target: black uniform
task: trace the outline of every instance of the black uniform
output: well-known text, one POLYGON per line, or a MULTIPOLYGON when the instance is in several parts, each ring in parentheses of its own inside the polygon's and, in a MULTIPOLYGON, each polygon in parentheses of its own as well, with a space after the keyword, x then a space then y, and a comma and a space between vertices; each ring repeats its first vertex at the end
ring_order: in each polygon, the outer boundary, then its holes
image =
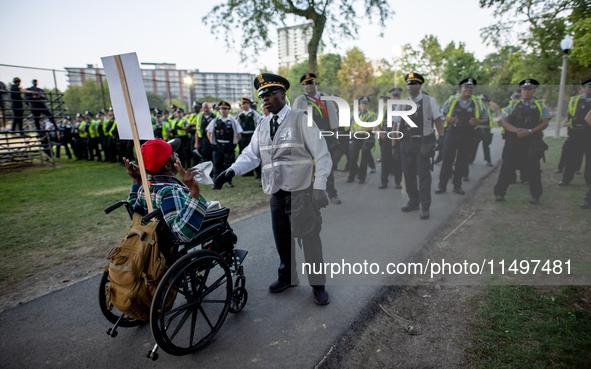
MULTIPOLYGON (((522 138, 518 138, 517 134, 506 130, 505 135, 505 143, 502 154, 502 164, 497 184, 495 185, 494 192, 495 196, 500 197, 504 197, 509 186, 514 180, 516 169, 520 168, 523 174, 529 182, 530 194, 534 199, 538 199, 543 195, 543 190, 541 181, 540 164, 541 155, 535 155, 530 150, 538 141, 543 141, 543 137, 542 133, 536 133, 522 138)), ((529 104, 522 101, 516 103, 508 117, 509 123, 517 128, 526 129, 533 129, 542 123, 542 111, 543 103, 536 104, 535 98, 529 104)))
POLYGON ((213 127, 212 138, 215 138, 216 144, 213 145, 213 150, 214 178, 217 178, 217 176, 232 165, 235 160, 235 148, 236 146, 233 142, 234 134, 234 130, 231 117, 224 122, 220 116, 213 121, 213 127))
POLYGON ((41 88, 34 87, 27 89, 33 92, 29 98, 29 102, 31 107, 31 111, 34 117, 34 122, 37 130, 42 129, 40 128, 41 114, 48 118, 51 122, 55 124, 55 121, 52 114, 49 110, 45 104, 45 98, 44 92, 41 88))
POLYGON ((461 189, 462 177, 467 176, 469 159, 473 145, 473 141, 475 137, 475 129, 470 123, 470 119, 475 118, 477 112, 480 108, 472 97, 470 98, 468 107, 462 107, 458 98, 449 117, 450 116, 458 118, 457 124, 448 124, 446 128, 446 132, 444 136, 443 150, 443 159, 441 168, 438 189, 445 190, 449 179, 453 177, 452 181, 455 189, 461 189))
POLYGON ((12 131, 22 131, 23 129, 22 125, 24 112, 23 105, 23 98, 19 85, 13 84, 10 89, 10 95, 13 113, 13 118, 12 131))
POLYGON ((591 186, 591 128, 585 120, 586 115, 591 111, 591 99, 587 100, 584 95, 572 98, 576 100, 576 107, 573 100, 574 114, 571 121, 570 128, 569 142, 565 149, 566 158, 565 163, 565 167, 562 182, 566 184, 570 183, 573 179, 575 171, 579 169, 584 154, 586 159, 584 176, 587 184, 591 186))
MULTIPOLYGON (((255 119, 257 112, 250 108, 248 113, 242 112, 237 116, 239 122, 243 130, 239 144, 239 155, 249 145, 257 125, 255 119)), ((261 170, 260 166, 255 169, 257 179, 261 177, 261 170)), ((244 176, 253 176, 253 171, 244 174, 244 176)))
POLYGON ((68 122, 63 122, 59 124, 59 128, 61 135, 60 145, 57 146, 56 153, 56 158, 60 158, 61 146, 65 147, 65 152, 69 159, 73 158, 72 157, 72 152, 70 151, 70 147, 74 152, 73 141, 73 129, 72 125, 68 122))
POLYGON ((204 114, 202 117, 201 124, 201 137, 197 139, 199 139, 199 150, 203 158, 203 162, 213 161, 213 153, 211 144, 207 137, 207 132, 206 128, 216 117, 215 112, 214 114, 213 110, 207 118, 204 114))

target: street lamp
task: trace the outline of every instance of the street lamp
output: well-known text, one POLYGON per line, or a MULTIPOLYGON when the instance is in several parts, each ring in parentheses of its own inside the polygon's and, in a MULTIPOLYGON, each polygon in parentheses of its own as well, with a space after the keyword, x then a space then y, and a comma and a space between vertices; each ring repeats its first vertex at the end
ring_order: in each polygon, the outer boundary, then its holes
POLYGON ((564 51, 561 76, 559 91, 559 96, 557 116, 556 126, 554 138, 560 138, 560 129, 562 124, 561 120, 561 116, 563 107, 566 74, 568 54, 573 45, 573 40, 570 35, 566 35, 560 44, 561 49, 564 51))
POLYGON ((189 91, 189 102, 187 105, 187 109, 190 110, 193 102, 193 80, 190 75, 186 75, 183 79, 184 85, 185 83, 188 87, 189 91))

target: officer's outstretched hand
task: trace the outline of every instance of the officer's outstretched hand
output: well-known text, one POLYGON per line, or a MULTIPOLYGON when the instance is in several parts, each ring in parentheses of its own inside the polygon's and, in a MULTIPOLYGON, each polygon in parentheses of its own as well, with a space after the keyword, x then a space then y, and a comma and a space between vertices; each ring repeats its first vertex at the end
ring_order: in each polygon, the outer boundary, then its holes
POLYGON ((215 190, 219 190, 222 188, 223 184, 230 181, 235 175, 235 173, 233 169, 229 168, 224 171, 214 180, 214 184, 213 189, 215 190))
POLYGON ((329 203, 328 197, 325 190, 323 190, 313 189, 312 199, 314 203, 319 209, 327 207, 329 203))

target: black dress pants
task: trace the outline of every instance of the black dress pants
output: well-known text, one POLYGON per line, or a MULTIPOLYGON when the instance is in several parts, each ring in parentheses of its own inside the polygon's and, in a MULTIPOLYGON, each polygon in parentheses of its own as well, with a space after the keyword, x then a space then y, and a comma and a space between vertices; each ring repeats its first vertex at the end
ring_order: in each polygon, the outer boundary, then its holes
POLYGON ((443 157, 439 180, 439 187, 446 188, 448 181, 453 175, 453 180, 452 180, 454 187, 461 187, 462 183, 462 177, 468 175, 468 167, 469 157, 473 148, 473 144, 474 134, 463 132, 455 132, 452 130, 448 130, 444 136, 443 153, 443 157))
POLYGON ((349 178, 350 180, 354 179, 357 174, 360 180, 364 181, 367 175, 367 168, 370 163, 371 151, 376 142, 372 135, 367 139, 359 139, 355 138, 350 141, 349 146, 349 178), (361 159, 358 167, 357 162, 361 151, 361 159))
MULTIPOLYGON (((291 225, 290 221, 291 207, 291 199, 292 193, 281 190, 271 195, 270 203, 273 233, 280 262, 278 270, 278 280, 284 283, 292 283, 296 278, 295 240, 291 235, 291 225)), ((319 231, 312 235, 302 238, 305 262, 317 267, 323 263, 322 246, 319 231)), ((311 273, 308 277, 310 285, 315 286, 320 286, 324 285, 326 281, 326 277, 324 273, 318 274, 311 273)))
POLYGON ((410 205, 416 206, 420 205, 423 210, 429 210, 431 201, 431 183, 430 158, 420 154, 421 139, 405 138, 399 141, 401 148, 401 159, 405 182, 410 205))
POLYGON ((563 153, 565 157, 564 173, 562 180, 564 182, 569 183, 573 180, 575 171, 580 170, 582 164, 583 156, 585 156, 585 179, 588 185, 589 183, 588 176, 591 176, 591 132, 582 132, 580 133, 573 130, 573 134, 568 138, 563 149, 563 153))
POLYGON ((515 180, 515 172, 519 167, 523 176, 529 181, 530 195, 535 198, 541 197, 543 192, 540 169, 540 159, 533 159, 528 156, 529 147, 532 141, 532 137, 528 136, 520 139, 515 137, 506 137, 502 155, 502 163, 498 181, 494 188, 494 192, 495 196, 505 196, 507 188, 515 180))

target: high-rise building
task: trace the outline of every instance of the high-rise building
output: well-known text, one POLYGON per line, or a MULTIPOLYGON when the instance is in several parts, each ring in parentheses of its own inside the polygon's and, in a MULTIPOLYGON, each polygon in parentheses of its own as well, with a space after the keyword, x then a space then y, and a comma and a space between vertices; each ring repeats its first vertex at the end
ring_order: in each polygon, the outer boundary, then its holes
MULTIPOLYGON (((175 98, 184 101, 189 98, 189 88, 183 83, 188 71, 176 69, 176 64, 170 63, 141 63, 141 69, 146 92, 151 92, 159 95, 165 99, 175 98)), ((82 86, 87 79, 94 79, 98 85, 106 80, 103 68, 89 64, 84 68, 80 68, 66 67, 68 80, 70 86, 82 86)))
POLYGON ((278 42, 279 66, 290 68, 294 65, 302 62, 308 59, 308 44, 312 36, 312 23, 303 24, 289 27, 278 28, 278 42))
MULTIPOLYGON (((255 75, 247 73, 200 72, 199 70, 184 70, 176 69, 176 65, 172 63, 141 63, 141 69, 146 92, 151 92, 159 95, 164 99, 174 98, 182 101, 188 106, 192 105, 191 100, 196 100, 207 95, 231 102, 236 102, 242 97, 253 99, 253 82, 255 75)), ((82 86, 87 79, 94 79, 98 85, 106 79, 103 69, 88 63, 87 68, 77 68, 67 67, 69 86, 82 86)))

